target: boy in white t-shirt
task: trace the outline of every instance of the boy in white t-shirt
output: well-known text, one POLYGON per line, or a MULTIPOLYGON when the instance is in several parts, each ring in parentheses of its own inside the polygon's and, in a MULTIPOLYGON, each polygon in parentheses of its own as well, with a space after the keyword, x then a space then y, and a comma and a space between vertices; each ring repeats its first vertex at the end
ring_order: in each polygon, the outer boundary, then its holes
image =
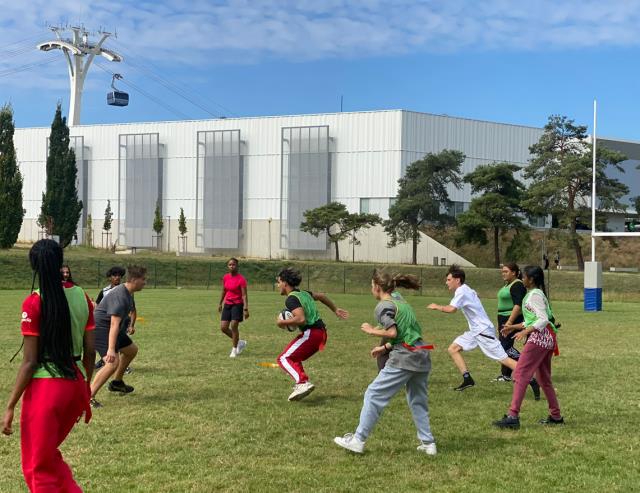
POLYGON ((463 375, 463 383, 453 390, 461 391, 467 388, 473 387, 475 383, 468 370, 461 352, 472 350, 479 347, 486 356, 514 370, 516 366, 516 361, 508 357, 497 337, 495 328, 488 316, 476 292, 465 284, 465 272, 456 265, 452 265, 447 272, 446 284, 449 290, 455 294, 449 305, 444 306, 431 303, 427 308, 453 314, 458 310, 462 311, 468 323, 469 330, 457 337, 449 347, 448 351, 456 366, 463 375))

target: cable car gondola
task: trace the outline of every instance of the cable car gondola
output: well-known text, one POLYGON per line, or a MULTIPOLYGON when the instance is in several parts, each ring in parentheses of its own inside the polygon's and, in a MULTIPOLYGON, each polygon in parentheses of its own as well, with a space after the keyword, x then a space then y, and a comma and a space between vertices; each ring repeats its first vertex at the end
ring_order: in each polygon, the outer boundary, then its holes
POLYGON ((113 106, 127 106, 129 102, 129 94, 125 92, 120 91, 116 88, 114 84, 116 79, 120 80, 124 77, 117 73, 113 75, 111 86, 114 90, 111 92, 107 93, 107 104, 113 106))

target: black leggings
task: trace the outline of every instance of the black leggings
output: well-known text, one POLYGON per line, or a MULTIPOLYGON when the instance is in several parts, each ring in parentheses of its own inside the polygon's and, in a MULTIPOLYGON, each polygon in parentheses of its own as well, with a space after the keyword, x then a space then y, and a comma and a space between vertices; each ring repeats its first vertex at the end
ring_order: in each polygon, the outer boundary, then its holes
MULTIPOLYGON (((506 337, 501 335, 500 331, 509 318, 508 316, 498 315, 498 331, 500 343, 507 354, 510 358, 517 361, 520 356, 520 352, 513 347, 515 342, 513 338, 517 331, 509 333, 506 337)), ((511 377, 512 371, 511 369, 501 364, 501 374, 507 377, 511 377)), ((513 323, 520 323, 523 321, 523 317, 519 316, 513 323)))

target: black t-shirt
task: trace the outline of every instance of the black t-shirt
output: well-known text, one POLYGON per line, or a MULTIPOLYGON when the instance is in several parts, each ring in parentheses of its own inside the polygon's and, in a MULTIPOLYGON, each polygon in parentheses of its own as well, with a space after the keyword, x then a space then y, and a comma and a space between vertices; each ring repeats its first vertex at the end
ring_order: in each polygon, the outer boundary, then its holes
MULTIPOLYGON (((512 299, 514 305, 518 305, 522 308, 524 298, 527 292, 527 291, 522 282, 514 282, 510 288, 510 295, 512 299)), ((498 315, 499 327, 500 329, 505 324, 509 317, 505 315, 498 315)), ((525 321, 522 313, 512 320, 512 324, 517 324, 525 321)))
POLYGON ((510 288, 510 294, 514 305, 518 305, 522 308, 524 298, 527 291, 522 282, 514 282, 510 288))

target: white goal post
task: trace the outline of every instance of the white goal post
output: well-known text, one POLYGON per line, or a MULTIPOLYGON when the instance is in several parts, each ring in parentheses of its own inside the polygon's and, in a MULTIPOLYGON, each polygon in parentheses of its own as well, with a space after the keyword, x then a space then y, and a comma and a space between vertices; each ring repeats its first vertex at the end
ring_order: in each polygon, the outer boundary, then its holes
POLYGON ((595 241, 597 237, 640 237, 640 232, 600 232, 596 231, 596 199, 597 195, 596 184, 596 152, 597 140, 596 136, 597 122, 597 101, 594 99, 593 108, 592 162, 592 188, 591 207, 592 211, 591 232, 591 262, 585 262, 584 281, 584 311, 602 311, 602 263, 596 262, 595 245, 595 241))

